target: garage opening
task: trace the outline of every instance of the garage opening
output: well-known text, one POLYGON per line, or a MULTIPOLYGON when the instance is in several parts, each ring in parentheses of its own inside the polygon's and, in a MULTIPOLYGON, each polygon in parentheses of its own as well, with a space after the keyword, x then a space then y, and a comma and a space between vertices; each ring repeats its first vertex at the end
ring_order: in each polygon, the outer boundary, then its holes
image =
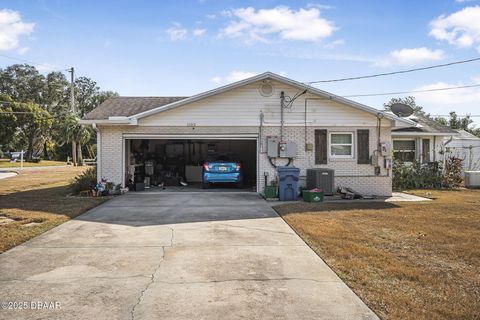
POLYGON ((153 139, 125 139, 125 166, 125 184, 131 190, 139 191, 148 190, 182 191, 219 190, 229 190, 256 191, 257 173, 257 140, 197 139, 153 139))

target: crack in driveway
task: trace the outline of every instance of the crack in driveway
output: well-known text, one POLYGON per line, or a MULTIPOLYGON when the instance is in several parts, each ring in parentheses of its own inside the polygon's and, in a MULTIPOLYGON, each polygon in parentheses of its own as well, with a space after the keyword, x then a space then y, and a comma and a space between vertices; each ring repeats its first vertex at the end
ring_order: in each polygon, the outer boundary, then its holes
MULTIPOLYGON (((136 303, 135 304, 132 308, 131 311, 131 319, 134 320, 135 318, 135 311, 138 306, 141 302, 146 292, 155 281, 155 274, 157 273, 165 259, 165 247, 162 247, 162 256, 160 261, 151 275, 150 280, 142 291, 141 291, 136 303)), ((169 228, 171 231, 170 247, 174 246, 173 245, 174 233, 174 229, 170 227, 169 228)))

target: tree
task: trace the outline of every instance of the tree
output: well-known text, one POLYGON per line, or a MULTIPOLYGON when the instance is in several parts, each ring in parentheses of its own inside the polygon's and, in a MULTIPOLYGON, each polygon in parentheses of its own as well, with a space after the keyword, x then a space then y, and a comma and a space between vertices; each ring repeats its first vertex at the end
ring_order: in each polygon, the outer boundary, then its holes
POLYGON ((45 77, 38 72, 35 67, 27 64, 17 64, 10 66, 3 70, 0 70, 0 94, 7 95, 11 97, 14 101, 21 102, 34 102, 41 105, 43 104, 43 94, 45 87, 45 77))
POLYGON ((451 128, 455 130, 464 130, 470 133, 479 137, 480 137, 480 128, 475 128, 474 124, 472 127, 473 120, 472 120, 470 115, 466 115, 465 117, 461 118, 459 118, 455 111, 451 111, 449 114, 450 116, 448 120, 442 117, 436 118, 435 117, 435 121, 443 125, 449 126, 451 128))
POLYGON ((408 97, 398 98, 393 98, 389 101, 382 106, 384 106, 384 110, 389 111, 391 111, 391 107, 393 104, 400 103, 406 104, 412 108, 414 112, 414 114, 428 118, 431 116, 424 111, 422 106, 418 105, 417 104, 414 96, 406 96, 408 97))
POLYGON ((72 145, 72 161, 74 165, 81 164, 83 163, 82 146, 90 140, 92 130, 88 127, 84 126, 79 123, 80 118, 74 114, 69 114, 65 119, 59 133, 60 133, 59 142, 61 145, 71 143, 72 145))
POLYGON ((26 158, 27 160, 31 160, 35 151, 34 148, 35 145, 51 127, 53 121, 51 115, 44 109, 37 104, 31 102, 21 103, 16 102, 12 104, 12 109, 15 113, 16 119, 15 126, 24 137, 27 143, 26 158))
POLYGON ((85 77, 80 77, 75 80, 75 95, 76 109, 80 117, 82 117, 87 113, 94 109, 97 106, 95 97, 99 94, 100 87, 99 89, 96 82, 89 78, 85 77))
MULTIPOLYGON (((65 124, 64 118, 71 114, 70 97, 70 83, 62 72, 52 72, 44 76, 33 66, 25 64, 16 64, 0 70, 0 97, 10 97, 14 102, 34 103, 52 116, 53 121, 49 130, 36 130, 33 138, 34 144, 29 148, 40 152, 42 148, 38 144, 43 143, 43 156, 49 159, 49 150, 53 149, 56 153, 61 152, 65 157, 67 150, 60 145, 65 124)), ((111 91, 101 91, 96 82, 86 77, 80 77, 75 80, 74 87, 74 94, 77 118, 82 117, 110 97, 119 95, 111 91)), ((0 121, 3 121, 0 130, 1 143, 3 147, 12 145, 15 150, 30 144, 25 135, 19 130, 15 114, 7 113, 7 107, 0 107, 4 110, 0 117, 0 121)), ((74 149, 81 145, 94 143, 96 141, 90 131, 89 141, 75 140, 74 149)), ((72 157, 81 156, 81 150, 74 150, 72 157)), ((83 129, 84 135, 77 135, 79 139, 87 135, 89 129, 83 129)))
POLYGON ((51 114, 65 113, 70 110, 69 103, 69 83, 66 78, 64 74, 60 72, 52 72, 47 75, 45 80, 46 84, 44 89, 43 98, 44 106, 51 114))
POLYGON ((472 129, 468 127, 473 123, 473 121, 470 116, 471 115, 466 115, 466 117, 462 118, 458 118, 458 117, 455 111, 451 111, 450 114, 449 126, 453 129, 470 131, 472 129))
POLYGON ((10 145, 10 144, 14 138, 16 131, 16 125, 17 117, 12 113, 13 111, 12 105, 13 101, 10 97, 0 95, 0 148, 5 150, 6 147, 10 145))

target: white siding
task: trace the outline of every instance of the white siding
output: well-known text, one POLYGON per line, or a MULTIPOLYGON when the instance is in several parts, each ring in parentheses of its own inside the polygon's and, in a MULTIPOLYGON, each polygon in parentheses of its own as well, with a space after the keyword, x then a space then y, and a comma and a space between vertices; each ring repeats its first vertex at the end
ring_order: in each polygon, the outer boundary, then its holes
MULTIPOLYGON (((275 88, 274 94, 269 97, 263 97, 259 92, 260 81, 195 102, 149 116, 139 120, 139 126, 184 126, 193 123, 197 126, 259 126, 260 111, 264 113, 265 125, 280 125, 280 92, 284 91, 286 95, 293 97, 300 90, 277 82, 272 82, 275 88)), ((314 126, 375 126, 377 120, 376 116, 343 104, 322 98, 321 100, 307 100, 308 107, 307 124, 314 126)), ((297 99, 290 109, 285 109, 285 126, 295 126, 304 125, 305 107, 305 98, 317 98, 319 97, 307 94, 297 99)), ((383 121, 383 126, 390 126, 389 121, 383 121)))
POLYGON ((446 156, 454 156, 463 159, 462 165, 464 170, 476 171, 480 170, 480 139, 454 139, 446 145, 447 149, 446 156))

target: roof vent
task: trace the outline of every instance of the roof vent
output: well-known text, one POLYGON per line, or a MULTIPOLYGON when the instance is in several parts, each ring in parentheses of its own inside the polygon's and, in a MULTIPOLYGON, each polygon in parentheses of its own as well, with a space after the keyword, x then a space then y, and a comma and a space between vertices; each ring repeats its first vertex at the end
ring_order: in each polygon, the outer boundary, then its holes
POLYGON ((261 95, 265 97, 269 97, 272 96, 275 90, 273 86, 270 82, 271 81, 263 80, 259 87, 259 91, 261 95))

